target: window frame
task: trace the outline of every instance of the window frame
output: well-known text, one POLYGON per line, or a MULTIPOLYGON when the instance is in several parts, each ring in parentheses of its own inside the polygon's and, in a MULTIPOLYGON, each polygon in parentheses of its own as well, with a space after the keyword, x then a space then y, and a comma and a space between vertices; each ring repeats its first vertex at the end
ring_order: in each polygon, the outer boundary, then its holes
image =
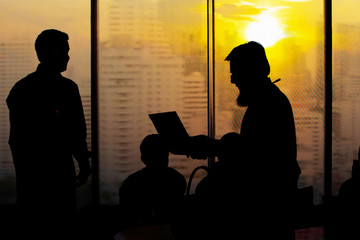
MULTIPOLYGON (((324 4, 324 58, 325 90, 325 115, 324 124, 325 122, 324 134, 325 138, 324 145, 324 199, 332 197, 332 107, 332 97, 333 99, 332 85, 332 0, 323 0, 324 4)), ((92 200, 93 204, 99 204, 100 200, 99 169, 99 157, 98 152, 99 146, 98 137, 99 125, 98 121, 99 115, 98 104, 99 100, 98 91, 98 40, 99 36, 98 25, 99 0, 91 0, 91 124, 92 140, 91 144, 92 154, 92 167, 93 171, 92 178, 92 200)), ((207 0, 207 56, 208 66, 207 70, 208 96, 208 134, 210 138, 215 136, 215 57, 215 0, 207 0)), ((209 158, 208 163, 210 168, 215 159, 209 158)))

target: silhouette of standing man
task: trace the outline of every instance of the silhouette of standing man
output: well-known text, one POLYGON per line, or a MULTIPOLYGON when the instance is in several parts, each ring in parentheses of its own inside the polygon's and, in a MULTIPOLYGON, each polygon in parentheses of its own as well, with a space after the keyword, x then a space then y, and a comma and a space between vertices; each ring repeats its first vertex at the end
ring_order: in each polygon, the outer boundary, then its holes
MULTIPOLYGON (((238 201, 230 200, 234 203, 238 202, 238 206, 234 206, 233 214, 238 213, 238 217, 246 220, 244 229, 252 239, 294 239, 294 230, 292 226, 294 203, 300 169, 297 160, 296 133, 293 113, 289 100, 269 78, 270 68, 263 45, 252 41, 235 47, 225 60, 230 61, 231 83, 236 85, 240 92, 237 101, 238 105, 247 107, 242 123, 238 144, 239 160, 244 169, 239 169, 244 180, 242 187, 238 189, 239 197, 238 201)), ((215 140, 202 135, 191 137, 192 149, 191 157, 201 159, 214 152, 215 140)), ((238 234, 245 234, 243 231, 238 234)))
POLYGON ((86 136, 86 126, 82 104, 77 84, 71 80, 62 76, 61 72, 66 71, 68 62, 70 58, 68 54, 69 50, 68 37, 66 33, 53 29, 49 29, 40 33, 35 42, 35 48, 40 63, 35 71, 16 83, 11 90, 7 99, 10 117, 10 132, 9 143, 12 153, 16 173, 17 195, 17 203, 23 209, 32 213, 41 214, 39 218, 44 217, 69 216, 76 212, 76 186, 81 186, 86 182, 91 172, 89 160, 90 154, 87 147, 86 136), (77 177, 76 174, 73 157, 77 160, 80 170, 77 177))
POLYGON ((254 202, 258 204, 259 213, 265 213, 262 220, 254 219, 255 221, 264 223, 260 226, 266 226, 269 236, 273 233, 277 239, 293 239, 291 226, 284 227, 291 222, 292 202, 294 201, 300 169, 297 160, 296 136, 294 120, 292 109, 288 99, 271 81, 268 76, 270 72, 270 66, 267 59, 264 48, 259 44, 255 42, 249 42, 233 49, 226 59, 230 62, 231 82, 237 86, 240 92, 237 101, 239 105, 248 107, 244 116, 240 133, 244 143, 243 150, 243 156, 245 160, 249 161, 250 169, 253 169, 251 181, 252 186, 250 193, 255 197, 254 202))

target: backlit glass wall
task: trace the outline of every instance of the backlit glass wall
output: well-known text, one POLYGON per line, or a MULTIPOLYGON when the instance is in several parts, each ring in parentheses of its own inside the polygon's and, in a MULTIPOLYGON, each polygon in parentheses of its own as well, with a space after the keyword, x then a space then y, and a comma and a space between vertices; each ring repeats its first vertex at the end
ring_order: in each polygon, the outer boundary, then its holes
MULTIPOLYGON (((314 204, 321 204, 322 200, 324 184, 324 66, 324 16, 323 0, 304 1, 228 1, 216 0, 215 5, 215 96, 215 128, 217 138, 230 131, 240 132, 241 122, 246 109, 237 105, 236 101, 239 91, 230 81, 230 67, 228 62, 224 60, 233 48, 249 41, 257 41, 264 46, 271 67, 270 75, 271 81, 282 79, 276 84, 288 97, 293 109, 297 138, 297 158, 302 171, 299 181, 299 188, 313 186, 314 190, 314 204)), ((323 228, 310 228, 296 231, 296 239, 323 239, 323 228)))
MULTIPOLYGON (((90 2, 86 0, 74 1, 70 2, 66 1, 58 1, 48 0, 38 1, 17 0, 13 1, 1 1, 0 16, 1 21, 0 30, 2 33, 0 37, 0 119, 0 130, 1 134, 0 147, 0 203, 13 203, 16 201, 15 188, 15 174, 10 150, 8 145, 9 127, 9 115, 6 103, 6 99, 11 88, 17 81, 34 71, 39 63, 36 54, 34 46, 35 40, 39 33, 44 30, 53 28, 65 32, 69 35, 69 40, 70 50, 69 54, 70 58, 67 71, 63 73, 63 76, 70 78, 78 84, 83 103, 88 131, 88 144, 90 149, 91 130, 90 83, 90 2)), ((90 182, 78 189, 79 203, 79 207, 89 204, 91 201, 91 186, 90 182)))
MULTIPOLYGON (((148 113, 177 111, 190 135, 208 134, 208 109, 214 112, 213 126, 216 139, 230 131, 239 132, 245 109, 236 105, 238 90, 230 84, 229 63, 223 60, 234 46, 253 40, 262 43, 265 47, 271 67, 271 80, 282 79, 275 84, 288 96, 294 110, 298 147, 298 159, 302 171, 299 187, 314 186, 314 204, 322 204, 324 183, 324 9, 322 0, 257 0, 253 1, 219 0, 212 1, 198 0, 101 0, 99 4, 99 141, 100 197, 101 203, 114 204, 118 203, 118 190, 123 180, 132 173, 144 167, 140 159, 139 145, 144 137, 156 131, 149 118, 148 113), (214 107, 208 104, 208 92, 214 93, 214 107)), ((0 12, 1 25, 0 48, 0 131, 0 203, 15 203, 15 175, 11 156, 7 142, 9 131, 8 112, 5 102, 8 93, 15 82, 35 70, 38 63, 34 48, 34 40, 43 29, 55 28, 70 34, 70 59, 68 69, 63 75, 74 80, 79 86, 83 102, 88 129, 88 142, 90 147, 90 112, 90 0, 79 0, 71 2, 47 0, 37 1, 16 0, 12 1, 2 0, 0 12)), ((359 73, 360 50, 357 46, 360 39, 360 19, 355 12, 359 3, 353 0, 333 0, 333 7, 333 195, 337 195, 340 184, 351 176, 352 161, 357 158, 360 142, 359 107, 359 73)), ((199 165, 207 165, 207 161, 198 161, 182 156, 170 155, 170 165, 183 174, 188 181, 192 171, 199 165)), ((79 189, 80 206, 90 203, 90 183, 79 189)), ((204 172, 197 172, 192 187, 204 176, 204 172)), ((321 238, 321 233, 315 232, 312 239, 321 238)))
POLYGON ((298 159, 302 172, 299 182, 299 187, 314 186, 314 203, 321 203, 323 194, 324 136, 324 59, 324 28, 323 1, 319 0, 305 1, 253 1, 249 2, 227 1, 217 0, 215 4, 215 54, 216 66, 215 80, 216 112, 215 116, 216 124, 216 134, 219 138, 228 131, 240 132, 241 123, 245 108, 237 106, 236 99, 239 93, 237 88, 230 83, 230 70, 229 63, 224 60, 233 48, 240 44, 250 41, 259 41, 265 48, 271 69, 270 76, 272 81, 282 79, 275 84, 288 96, 293 109, 296 127, 298 151, 298 159))
POLYGON ((351 173, 353 160, 358 160, 358 155, 360 143, 360 70, 360 50, 359 46, 360 38, 360 18, 357 10, 360 5, 359 1, 345 0, 334 0, 333 3, 333 176, 332 189, 333 195, 337 195, 340 187, 343 182, 351 177, 351 173))
MULTIPOLYGON (((100 100, 99 104, 100 180, 100 198, 102 203, 115 204, 119 201, 118 190, 124 179, 132 173, 145 167, 140 158, 139 146, 144 137, 149 134, 157 133, 148 115, 152 113, 171 111, 176 111, 190 135, 207 134, 207 100, 206 9, 206 1, 180 0, 182 1, 152 0, 124 1, 111 0, 100 1, 99 12, 99 92, 100 100)), ((199 161, 177 155, 170 154, 169 166, 174 168, 184 175, 187 180, 194 169, 200 165, 207 165, 207 161, 199 161)), ((195 177, 192 186, 196 186, 197 180, 205 174, 199 171, 195 177)))

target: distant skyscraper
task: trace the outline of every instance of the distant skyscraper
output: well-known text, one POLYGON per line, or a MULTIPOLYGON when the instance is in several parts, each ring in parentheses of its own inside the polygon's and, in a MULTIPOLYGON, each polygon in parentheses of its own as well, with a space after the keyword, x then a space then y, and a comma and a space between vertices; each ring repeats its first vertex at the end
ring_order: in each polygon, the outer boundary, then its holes
MULTIPOLYGON (((139 148, 141 141, 146 135, 156 132, 147 114, 151 113, 169 111, 177 111, 189 133, 193 132, 197 134, 207 134, 207 112, 206 79, 200 72, 194 72, 184 76, 184 62, 183 58, 172 53, 169 43, 157 15, 157 2, 145 0, 140 4, 135 1, 111 1, 108 9, 109 13, 107 32, 100 33, 109 36, 106 42, 101 42, 99 55, 100 75, 100 128, 99 132, 100 138, 100 182, 102 197, 105 201, 118 202, 118 189, 126 176, 145 166, 141 163, 139 148)), ((194 167, 202 161, 195 161, 182 156, 170 156, 170 166, 174 167, 186 176, 189 176, 194 167)))
POLYGON ((333 184, 334 194, 337 194, 340 186, 346 179, 350 178, 353 160, 357 159, 357 155, 360 144, 360 72, 359 68, 360 60, 360 52, 354 46, 358 45, 358 37, 360 33, 360 28, 355 25, 339 24, 334 25, 335 38, 334 41, 335 45, 343 46, 340 49, 334 48, 333 53, 333 141, 333 184))
MULTIPOLYGON (((302 172, 299 181, 299 187, 314 186, 314 203, 319 204, 322 200, 324 185, 324 113, 323 109, 324 105, 324 83, 323 44, 318 44, 311 49, 305 54, 301 56, 292 56, 290 51, 289 54, 289 66, 285 72, 281 76, 282 80, 279 84, 279 88, 288 96, 293 109, 297 138, 297 158, 302 172)), ((296 42, 292 42, 288 47, 290 49, 295 49, 299 47, 296 42)))
POLYGON ((27 39, 12 39, 11 41, 5 42, 0 42, 0 97, 1 101, 0 120, 0 139, 1 137, 0 146, 0 178, 6 177, 8 176, 15 177, 15 174, 10 149, 8 143, 9 131, 10 127, 9 122, 9 113, 6 104, 6 99, 12 86, 19 80, 33 71, 36 64, 35 60, 36 60, 33 43, 27 39))
MULTIPOLYGON (((318 204, 322 201, 323 191, 323 184, 324 160, 323 162, 324 148, 323 142, 324 134, 323 130, 324 128, 324 121, 322 113, 312 111, 305 102, 302 104, 294 104, 293 109, 295 117, 295 122, 297 138, 297 158, 302 172, 299 181, 299 187, 314 186, 314 202, 318 204)), ((314 103, 309 105, 315 104, 316 99, 314 99, 314 103)))
POLYGON ((6 103, 6 99, 12 86, 19 80, 34 70, 36 57, 34 50, 33 43, 27 39, 18 38, 0 42, 0 98, 1 102, 0 115, 0 191, 0 203, 13 203, 16 201, 15 182, 15 171, 12 159, 10 148, 8 144, 9 132, 10 127, 9 122, 9 112, 6 103))

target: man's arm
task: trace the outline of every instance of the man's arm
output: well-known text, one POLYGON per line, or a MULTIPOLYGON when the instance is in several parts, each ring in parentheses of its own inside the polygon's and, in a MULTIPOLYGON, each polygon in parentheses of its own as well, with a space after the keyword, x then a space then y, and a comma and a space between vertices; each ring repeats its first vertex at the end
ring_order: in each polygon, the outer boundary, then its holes
POLYGON ((220 148, 219 140, 213 139, 205 135, 196 135, 198 136, 194 136, 190 137, 186 144, 187 146, 188 152, 188 156, 189 156, 194 159, 205 159, 211 156, 216 156, 219 154, 220 148))
POLYGON ((72 130, 74 139, 73 140, 73 157, 77 160, 80 172, 77 176, 77 185, 78 187, 86 183, 88 178, 91 174, 91 169, 89 160, 92 154, 88 151, 86 139, 87 135, 86 130, 86 123, 84 115, 82 103, 78 87, 77 88, 77 84, 74 91, 73 112, 73 128, 72 130))

